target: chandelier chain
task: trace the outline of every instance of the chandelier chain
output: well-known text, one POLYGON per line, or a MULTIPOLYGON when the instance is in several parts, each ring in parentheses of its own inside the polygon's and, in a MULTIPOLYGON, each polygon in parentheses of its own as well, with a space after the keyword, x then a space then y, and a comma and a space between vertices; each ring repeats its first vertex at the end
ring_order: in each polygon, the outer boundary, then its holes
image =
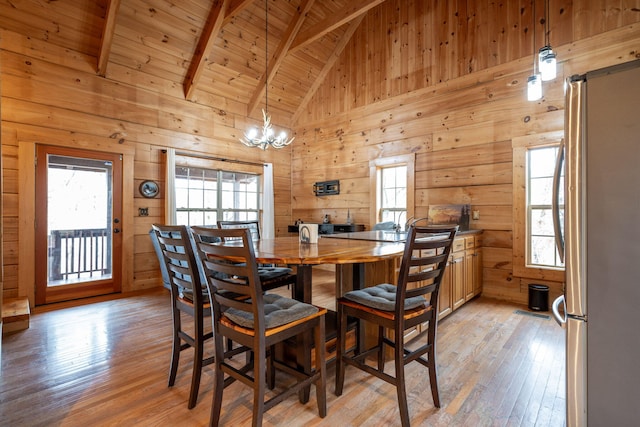
POLYGON ((268 101, 269 71, 268 64, 269 60, 268 51, 268 0, 265 0, 265 72, 263 77, 265 81, 265 107, 262 111, 263 115, 263 122, 262 133, 260 134, 258 129, 252 128, 248 130, 240 140, 245 145, 251 147, 258 147, 265 150, 269 147, 280 148, 284 147, 290 144, 295 138, 289 139, 284 131, 276 136, 271 124, 271 119, 268 113, 268 101))

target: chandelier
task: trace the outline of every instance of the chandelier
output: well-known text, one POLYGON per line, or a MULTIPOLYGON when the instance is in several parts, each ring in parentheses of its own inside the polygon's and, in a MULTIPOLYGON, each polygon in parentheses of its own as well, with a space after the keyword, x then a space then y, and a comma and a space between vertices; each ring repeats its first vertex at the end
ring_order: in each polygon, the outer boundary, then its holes
POLYGON ((248 129, 240 140, 245 145, 251 147, 258 147, 264 150, 271 146, 275 148, 282 148, 290 144, 295 138, 288 139, 286 132, 282 131, 277 136, 272 128, 270 115, 268 113, 268 35, 268 1, 265 0, 265 107, 262 111, 263 115, 263 119, 262 134, 259 129, 254 127, 248 129))

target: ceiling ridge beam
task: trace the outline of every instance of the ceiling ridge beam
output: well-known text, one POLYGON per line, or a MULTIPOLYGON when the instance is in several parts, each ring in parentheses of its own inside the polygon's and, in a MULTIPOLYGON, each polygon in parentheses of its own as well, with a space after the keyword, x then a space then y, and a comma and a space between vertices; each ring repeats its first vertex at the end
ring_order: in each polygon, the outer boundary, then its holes
POLYGON ((360 25, 366 14, 362 14, 351 21, 351 22, 345 33, 330 55, 325 64, 310 88, 305 95, 292 117, 292 123, 296 123, 302 113, 317 91, 324 81, 327 75, 331 70, 355 32, 360 25))
POLYGON ((265 93, 266 87, 272 80, 277 72, 302 25, 306 18, 308 13, 315 1, 316 0, 304 0, 302 4, 298 7, 298 17, 290 23, 284 36, 280 42, 273 57, 273 61, 266 67, 266 72, 260 80, 247 106, 247 117, 251 116, 257 107, 259 101, 265 93))
POLYGON ((221 29, 222 29, 229 0, 216 0, 213 4, 199 40, 184 81, 183 86, 184 93, 187 100, 192 100, 196 86, 200 79, 207 60, 207 56, 216 40, 221 29))
POLYGON ((371 9, 383 3, 386 0, 360 0, 356 2, 350 1, 347 6, 328 17, 322 21, 309 28, 304 32, 299 34, 299 36, 291 47, 289 53, 294 53, 299 50, 312 43, 341 26, 366 13, 371 9))
POLYGON ((109 0, 107 4, 107 11, 105 17, 105 22, 101 40, 97 64, 97 74, 103 77, 106 75, 106 70, 110 55, 113 38, 115 31, 116 17, 120 4, 120 0, 109 0))

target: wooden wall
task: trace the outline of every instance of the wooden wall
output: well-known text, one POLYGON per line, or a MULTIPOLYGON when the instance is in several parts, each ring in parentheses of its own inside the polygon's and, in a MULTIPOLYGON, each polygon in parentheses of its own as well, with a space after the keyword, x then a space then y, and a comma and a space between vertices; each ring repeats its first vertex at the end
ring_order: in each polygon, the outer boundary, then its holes
POLYGON ((369 221, 369 160, 399 154, 416 153, 416 216, 424 215, 432 203, 470 203, 481 215, 471 226, 485 229, 485 294, 522 302, 527 279, 513 276, 513 169, 511 145, 514 138, 563 129, 562 77, 633 59, 640 53, 640 0, 551 0, 550 40, 560 59, 560 77, 544 85, 545 99, 535 103, 525 102, 525 79, 531 72, 534 44, 532 22, 536 22, 535 49, 544 45, 543 0, 536 0, 535 18, 530 0, 496 2, 491 0, 442 1, 388 0, 368 13, 336 65, 295 123, 296 139, 291 149, 265 152, 247 149, 236 142, 248 119, 240 102, 222 97, 204 97, 196 102, 184 101, 181 88, 143 72, 145 67, 111 66, 106 78, 95 75, 96 52, 47 43, 46 38, 61 39, 50 22, 44 38, 39 32, 18 34, 6 22, 0 23, 0 49, 4 296, 32 295, 33 242, 27 239, 34 203, 26 197, 33 183, 21 179, 32 166, 24 161, 35 143, 76 146, 124 153, 130 163, 124 191, 128 195, 123 222, 127 259, 123 289, 127 291, 159 285, 159 270, 147 235, 151 222, 163 222, 163 147, 230 158, 274 162, 277 234, 286 234, 286 225, 298 218, 317 222, 327 213, 337 222, 345 219, 348 208, 357 223, 369 221), (341 195, 322 198, 313 197, 312 183, 327 179, 341 179, 341 195), (140 198, 136 189, 143 179, 157 179, 161 185, 161 197, 151 200, 140 198), (149 207, 149 217, 138 217, 138 207, 149 207))
MULTIPOLYGON (((292 163, 292 213, 294 218, 317 221, 326 213, 338 222, 345 221, 348 209, 355 222, 370 225, 369 160, 415 152, 415 217, 426 216, 430 204, 467 203, 480 212, 480 220, 470 222, 473 229, 484 229, 484 294, 526 304, 528 283, 546 283, 550 285, 552 298, 562 292, 562 275, 549 275, 539 271, 514 275, 514 201, 523 189, 514 184, 512 146, 513 140, 527 136, 557 134, 562 131, 564 123, 563 81, 566 76, 640 58, 640 3, 633 5, 617 1, 597 2, 551 0, 551 43, 559 58, 559 76, 553 81, 543 83, 544 98, 536 103, 526 101, 526 79, 532 72, 533 53, 531 24, 532 10, 530 1, 413 2, 388 1, 368 15, 298 123, 292 163), (313 182, 340 178, 341 194, 336 196, 314 197, 313 182)), ((543 46, 542 23, 544 1, 537 1, 536 49, 543 46)))
POLYGON ((158 262, 147 234, 153 222, 164 222, 164 156, 160 150, 170 146, 182 151, 248 161, 273 162, 276 211, 276 233, 286 233, 290 218, 290 149, 264 151, 243 146, 237 141, 248 119, 231 110, 221 114, 219 109, 186 101, 179 97, 181 91, 173 91, 174 95, 155 92, 142 82, 124 83, 96 76, 94 58, 4 30, 0 30, 0 55, 2 87, 2 151, 4 251, 4 297, 33 296, 33 243, 28 240, 30 224, 24 219, 33 217, 34 201, 21 199, 21 194, 31 194, 34 190, 19 178, 33 165, 21 163, 19 154, 22 149, 27 159, 30 147, 37 143, 68 146, 125 153, 131 160, 130 169, 125 171, 125 215, 123 222, 125 254, 124 292, 160 285, 158 262), (140 182, 146 179, 158 180, 162 189, 157 199, 142 199, 137 190, 140 182), (149 217, 138 216, 138 207, 149 207, 149 217))

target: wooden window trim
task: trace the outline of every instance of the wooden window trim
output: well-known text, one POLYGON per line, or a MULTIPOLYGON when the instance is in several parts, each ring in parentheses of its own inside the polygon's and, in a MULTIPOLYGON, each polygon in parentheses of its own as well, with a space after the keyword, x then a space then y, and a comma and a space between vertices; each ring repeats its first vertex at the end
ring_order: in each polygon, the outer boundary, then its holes
POLYGON ((558 144, 564 136, 563 131, 553 131, 515 138, 512 140, 513 162, 513 247, 512 251, 513 275, 517 277, 563 282, 565 275, 564 269, 535 267, 527 267, 526 262, 526 218, 527 214, 526 207, 526 154, 528 149, 558 144))
POLYGON ((374 159, 369 161, 370 173, 370 223, 372 226, 379 221, 378 214, 380 210, 380 203, 378 197, 378 190, 381 184, 381 178, 380 169, 386 167, 406 165, 407 169, 407 219, 415 216, 415 204, 414 200, 415 194, 415 154, 410 154, 393 156, 374 159))

